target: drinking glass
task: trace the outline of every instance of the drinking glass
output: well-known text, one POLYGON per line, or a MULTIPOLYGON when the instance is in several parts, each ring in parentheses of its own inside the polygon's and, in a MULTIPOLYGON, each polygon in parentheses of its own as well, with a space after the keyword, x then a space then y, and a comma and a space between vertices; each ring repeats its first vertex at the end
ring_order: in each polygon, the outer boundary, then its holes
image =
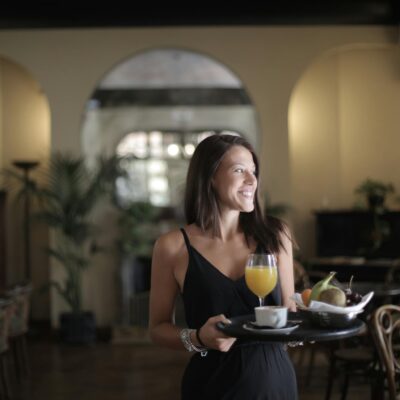
POLYGON ((247 260, 245 270, 245 280, 248 287, 254 294, 258 296, 260 306, 264 306, 264 298, 275 288, 277 281, 277 263, 276 258, 273 254, 261 253, 250 254, 247 260))

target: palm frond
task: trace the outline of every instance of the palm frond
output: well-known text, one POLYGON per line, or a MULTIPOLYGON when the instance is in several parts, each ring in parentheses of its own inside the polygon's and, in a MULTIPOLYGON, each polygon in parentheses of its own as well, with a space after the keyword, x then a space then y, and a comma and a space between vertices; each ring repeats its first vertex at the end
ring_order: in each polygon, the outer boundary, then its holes
POLYGON ((42 180, 44 184, 38 185, 33 181, 28 181, 21 175, 13 171, 9 171, 10 177, 18 181, 21 187, 21 195, 33 192, 39 201, 40 211, 34 216, 40 221, 44 223, 56 232, 56 246, 46 248, 49 256, 58 261, 65 271, 65 277, 63 285, 53 281, 52 285, 70 306, 73 311, 81 311, 81 287, 82 273, 90 266, 90 242, 95 238, 96 228, 91 219, 91 214, 101 198, 112 191, 116 179, 121 170, 118 157, 99 157, 97 166, 92 169, 88 168, 84 158, 58 152, 52 155, 48 167, 43 173, 42 180))

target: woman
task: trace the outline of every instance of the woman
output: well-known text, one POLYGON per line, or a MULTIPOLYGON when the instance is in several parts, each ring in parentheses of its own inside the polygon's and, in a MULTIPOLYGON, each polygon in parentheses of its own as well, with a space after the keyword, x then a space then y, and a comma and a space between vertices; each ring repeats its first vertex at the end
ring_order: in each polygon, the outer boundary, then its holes
POLYGON ((258 298, 245 286, 244 271, 247 256, 251 253, 262 250, 274 253, 278 259, 279 283, 266 300, 266 304, 284 304, 294 311, 295 307, 290 297, 294 292, 292 254, 292 246, 288 229, 278 219, 264 219, 257 197, 259 163, 251 145, 241 137, 229 135, 215 135, 207 138, 198 145, 189 165, 185 198, 185 211, 187 224, 183 229, 172 231, 160 237, 155 244, 153 253, 150 304, 150 334, 154 342, 171 348, 195 351, 185 371, 182 382, 182 399, 254 399, 293 400, 297 398, 296 380, 293 368, 282 343, 241 341, 225 335, 215 328, 218 321, 230 323, 228 318, 251 313, 258 304, 258 298), (174 323, 174 303, 178 294, 182 295, 188 329, 179 328, 174 323))

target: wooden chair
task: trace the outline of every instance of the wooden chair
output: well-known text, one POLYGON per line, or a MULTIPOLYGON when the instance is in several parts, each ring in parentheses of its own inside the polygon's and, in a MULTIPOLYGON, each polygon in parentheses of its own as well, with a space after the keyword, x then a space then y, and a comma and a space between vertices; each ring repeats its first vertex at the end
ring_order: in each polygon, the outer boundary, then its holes
POLYGON ((10 345, 13 354, 15 366, 15 371, 17 379, 20 380, 21 378, 29 375, 29 364, 27 348, 27 341, 26 337, 28 332, 30 303, 30 298, 32 287, 29 283, 24 285, 17 285, 9 290, 7 291, 7 295, 14 301, 14 310, 10 322, 9 333, 10 345))
POLYGON ((328 381, 325 396, 325 400, 330 400, 334 382, 340 375, 343 375, 343 382, 341 388, 341 400, 347 399, 350 377, 360 377, 370 384, 371 399, 375 399, 374 395, 375 391, 375 381, 374 377, 376 372, 377 361, 373 343, 369 343, 370 336, 367 334, 363 336, 347 339, 338 343, 336 348, 332 347, 330 357, 329 365, 328 381))
MULTIPOLYGON (((311 382, 317 353, 323 354, 327 358, 329 357, 330 347, 330 343, 306 343, 302 346, 289 349, 291 357, 295 365, 302 371, 305 369, 304 386, 307 387, 311 382), (306 368, 302 367, 306 364, 306 368)), ((325 277, 325 273, 318 271, 307 271, 301 262, 297 260, 293 260, 294 274, 294 278, 295 292, 301 293, 301 291, 307 288, 312 288, 313 283, 325 277)))
MULTIPOLYGON (((379 358, 381 370, 380 378, 377 383, 377 387, 383 389, 387 389, 389 393, 389 400, 396 400, 400 399, 400 306, 394 305, 383 305, 376 310, 373 315, 371 321, 371 330, 379 358)), ((384 398, 383 393, 379 394, 384 398)))
POLYGON ((0 399, 10 399, 12 394, 9 373, 9 361, 8 357, 9 349, 9 331, 10 323, 12 315, 14 308, 12 301, 5 299, 0 299, 0 399))
MULTIPOLYGON (((393 263, 392 267, 388 270, 385 276, 384 283, 388 285, 395 284, 397 284, 400 280, 400 259, 396 259, 393 263)), ((383 300, 383 304, 391 304, 400 305, 400 295, 395 295, 397 296, 388 296, 383 300)))

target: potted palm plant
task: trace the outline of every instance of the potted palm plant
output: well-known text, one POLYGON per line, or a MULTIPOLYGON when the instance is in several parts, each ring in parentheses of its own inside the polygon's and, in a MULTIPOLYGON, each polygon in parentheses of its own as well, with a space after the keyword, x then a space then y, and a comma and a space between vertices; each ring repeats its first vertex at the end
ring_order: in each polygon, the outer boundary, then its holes
MULTIPOLYGON (((57 153, 51 156, 49 166, 45 173, 44 185, 28 185, 28 189, 38 199, 39 209, 35 216, 52 230, 54 239, 47 249, 48 254, 64 269, 65 275, 64 281, 53 281, 49 283, 65 301, 69 308, 68 312, 61 313, 59 318, 61 338, 66 342, 75 343, 89 343, 95 340, 95 318, 93 313, 84 309, 82 302, 82 277, 86 269, 90 266, 91 256, 102 248, 96 243, 96 230, 91 218, 94 209, 98 203, 104 196, 113 192, 115 180, 122 173, 119 167, 120 163, 118 158, 114 156, 108 158, 102 157, 98 159, 95 167, 89 169, 83 157, 57 153)), ((13 176, 18 177, 14 172, 13 176)))
POLYGON ((127 325, 132 324, 131 311, 131 304, 136 294, 148 291, 150 286, 150 270, 151 254, 155 239, 159 234, 159 227, 156 223, 156 219, 160 213, 160 209, 147 202, 142 201, 123 206, 116 204, 120 213, 119 220, 120 236, 118 239, 118 246, 121 257, 121 283, 122 311, 121 320, 122 324, 127 325))
POLYGON ((363 196, 368 204, 368 207, 372 215, 372 226, 365 231, 366 243, 366 247, 361 249, 360 248, 360 253, 369 257, 374 257, 379 251, 382 245, 390 238, 391 232, 391 228, 389 223, 383 216, 385 209, 385 203, 387 195, 395 193, 395 186, 391 183, 386 183, 368 178, 355 189, 355 193, 363 196))

